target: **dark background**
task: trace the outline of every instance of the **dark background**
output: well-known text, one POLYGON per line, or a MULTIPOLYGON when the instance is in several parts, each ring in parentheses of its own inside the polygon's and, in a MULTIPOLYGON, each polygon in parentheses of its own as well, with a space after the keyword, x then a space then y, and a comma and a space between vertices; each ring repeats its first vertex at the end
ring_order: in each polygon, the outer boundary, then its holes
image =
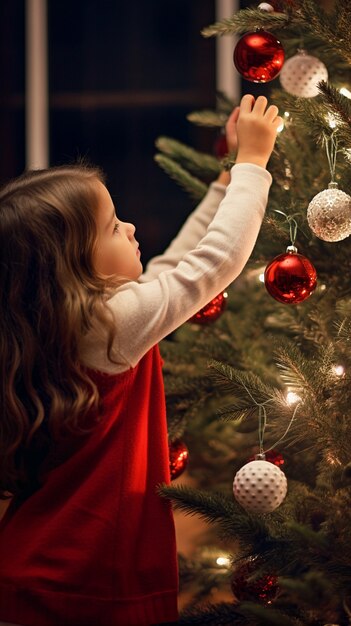
MULTIPOLYGON (((155 141, 159 135, 168 135, 202 150, 211 151, 215 136, 213 131, 200 129, 186 121, 186 115, 193 110, 215 106, 215 41, 202 38, 200 30, 214 21, 214 0, 178 0, 169 4, 163 0, 125 2, 118 0, 48 0, 49 44, 50 165, 70 162, 83 155, 106 171, 108 179, 108 187, 116 203, 120 217, 136 223, 144 260, 164 248, 193 206, 193 201, 154 163, 155 141)), ((25 76, 25 49, 24 0, 1 0, 0 5, 0 179, 1 183, 21 173, 25 167, 25 123, 24 100, 25 76)))
MULTIPOLYGON (((190 111, 216 107, 215 67, 215 38, 204 39, 200 30, 215 21, 215 0, 177 0, 173 2, 136 0, 128 2, 120 0, 48 0, 50 165, 72 162, 81 156, 102 167, 107 175, 107 184, 121 218, 136 223, 144 261, 165 248, 195 204, 154 162, 155 140, 161 135, 167 135, 203 151, 212 152, 216 136, 215 131, 197 127, 187 121, 186 116, 190 111)), ((0 0, 0 184, 19 174, 25 169, 25 0, 0 0)), ((243 82, 243 91, 262 92, 263 87, 243 82)), ((241 7, 253 4, 243 0, 241 7)))

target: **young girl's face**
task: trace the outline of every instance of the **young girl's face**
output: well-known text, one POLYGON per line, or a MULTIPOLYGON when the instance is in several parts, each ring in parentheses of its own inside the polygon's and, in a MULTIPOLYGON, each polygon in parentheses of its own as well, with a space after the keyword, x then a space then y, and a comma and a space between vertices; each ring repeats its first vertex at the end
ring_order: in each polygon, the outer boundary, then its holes
POLYGON ((114 205, 110 195, 106 188, 99 180, 97 183, 98 202, 96 208, 97 240, 97 245, 94 258, 94 264, 97 272, 105 276, 117 275, 129 280, 137 280, 141 274, 143 269, 140 259, 140 253, 138 243, 134 237, 135 231, 135 227, 132 223, 123 222, 117 218, 114 205))

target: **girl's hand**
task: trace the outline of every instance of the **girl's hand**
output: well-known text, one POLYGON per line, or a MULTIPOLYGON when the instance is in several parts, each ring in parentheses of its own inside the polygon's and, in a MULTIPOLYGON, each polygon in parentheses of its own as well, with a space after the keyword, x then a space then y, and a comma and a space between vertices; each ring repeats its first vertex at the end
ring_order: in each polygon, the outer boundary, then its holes
POLYGON ((273 149, 277 134, 277 129, 283 122, 282 118, 278 116, 278 109, 274 104, 267 107, 268 102, 266 97, 260 96, 255 100, 252 95, 246 94, 241 100, 238 119, 236 124, 238 140, 238 150, 236 163, 253 163, 265 168, 273 149))
POLYGON ((234 108, 227 121, 225 127, 226 133, 226 137, 227 145, 229 153, 236 153, 238 145, 237 128, 236 128, 238 117, 239 117, 240 107, 238 106, 234 108))

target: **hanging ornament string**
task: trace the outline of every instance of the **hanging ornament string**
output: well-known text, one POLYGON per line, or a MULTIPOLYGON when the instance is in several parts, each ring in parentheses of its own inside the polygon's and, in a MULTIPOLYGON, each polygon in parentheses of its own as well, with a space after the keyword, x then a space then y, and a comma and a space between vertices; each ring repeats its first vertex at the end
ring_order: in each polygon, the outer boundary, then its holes
POLYGON ((280 442, 284 440, 289 431, 296 416, 297 410, 301 403, 298 403, 295 408, 292 416, 286 429, 284 433, 272 446, 265 450, 264 449, 264 435, 267 423, 267 413, 265 405, 273 401, 271 398, 262 403, 258 403, 244 383, 243 382, 243 386, 251 399, 258 408, 258 427, 259 449, 259 456, 264 458, 266 453, 270 451, 277 446, 280 442))
POLYGON ((266 449, 264 453, 266 453, 270 451, 277 446, 280 442, 284 440, 291 427, 293 422, 295 419, 297 411, 301 403, 298 403, 295 408, 293 414, 287 427, 283 435, 277 440, 275 444, 273 444, 270 448, 266 449))
POLYGON ((274 212, 280 214, 284 216, 289 225, 289 233, 291 244, 293 247, 295 244, 297 234, 298 226, 298 225, 296 221, 293 217, 288 215, 282 211, 280 210, 275 209, 274 212))
POLYGON ((337 156, 339 152, 338 147, 338 139, 334 131, 330 136, 324 135, 324 141, 328 162, 331 178, 331 182, 335 182, 335 175, 337 156))
POLYGON ((340 151, 338 148, 338 139, 336 135, 337 131, 333 131, 329 137, 325 132, 323 140, 329 165, 331 181, 328 185, 328 188, 322 191, 312 198, 307 209, 307 221, 311 230, 316 236, 324 241, 331 242, 337 242, 347 238, 351 235, 351 197, 347 194, 338 188, 338 184, 335 180, 335 175, 337 156, 340 151))

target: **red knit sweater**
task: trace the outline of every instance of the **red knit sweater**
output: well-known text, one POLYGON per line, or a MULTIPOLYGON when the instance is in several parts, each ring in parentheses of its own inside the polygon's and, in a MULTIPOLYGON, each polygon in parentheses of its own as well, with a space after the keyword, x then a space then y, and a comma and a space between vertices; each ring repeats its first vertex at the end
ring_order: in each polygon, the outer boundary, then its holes
MULTIPOLYGON (((162 482, 169 482, 169 465, 163 382, 158 347, 153 347, 141 360, 136 367, 120 374, 112 375, 89 371, 100 391, 102 402, 101 419, 90 435, 86 436, 67 459, 50 470, 43 468, 41 487, 19 506, 13 501, 0 526, 0 620, 31 626, 112 626, 145 625, 177 619, 177 571, 174 527, 170 505, 156 493, 156 486, 162 482)), ((65 450, 57 450, 58 457, 65 455, 65 450)))

